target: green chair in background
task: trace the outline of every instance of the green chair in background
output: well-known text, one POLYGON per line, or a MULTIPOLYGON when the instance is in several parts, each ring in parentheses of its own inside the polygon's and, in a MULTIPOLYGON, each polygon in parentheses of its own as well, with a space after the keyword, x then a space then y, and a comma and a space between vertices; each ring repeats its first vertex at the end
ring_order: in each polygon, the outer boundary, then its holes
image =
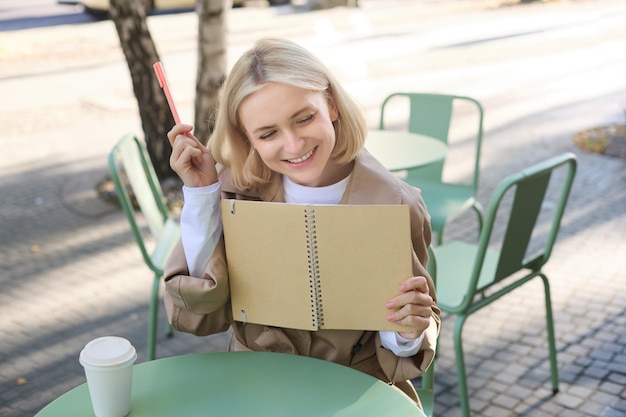
POLYGON ((412 381, 414 385, 422 406, 424 414, 428 417, 433 417, 434 413, 435 398, 434 391, 434 385, 435 363, 436 355, 435 358, 427 370, 419 377, 415 379, 419 381, 419 385, 415 385, 415 381, 412 381))
POLYGON ((544 284, 549 355, 553 391, 557 393, 559 384, 554 330, 549 282, 542 269, 549 260, 559 229, 574 178, 577 164, 575 154, 565 153, 535 165, 502 180, 493 193, 487 209, 485 221, 477 245, 454 240, 433 248, 437 263, 437 286, 438 304, 442 311, 456 316, 453 334, 460 404, 464 416, 470 416, 470 411, 467 382, 462 343, 462 329, 467 317, 536 277, 540 277, 544 284), (496 227, 496 215, 507 220, 502 230, 496 227))
POLYGON ((386 128, 385 116, 389 106, 392 101, 408 100, 409 110, 408 131, 432 137, 448 145, 450 127, 453 117, 453 110, 455 102, 462 102, 474 107, 477 114, 477 121, 475 133, 475 150, 473 154, 466 157, 473 159, 473 169, 471 182, 465 183, 444 182, 443 177, 444 161, 423 167, 407 170, 404 180, 411 185, 421 189, 426 204, 431 218, 431 225, 437 236, 436 240, 437 244, 441 244, 443 240, 443 234, 446 224, 463 213, 466 209, 472 208, 478 216, 479 230, 481 230, 484 216, 482 208, 476 197, 479 180, 479 169, 483 130, 483 108, 477 100, 469 97, 452 95, 419 93, 397 92, 386 97, 382 105, 379 126, 381 130, 386 128))
MULTIPOLYGON (((416 381, 412 381, 420 399, 424 413, 428 417, 433 417, 435 401, 434 388, 435 366, 436 355, 426 372, 423 373, 422 376, 415 379, 419 381, 419 385, 415 385, 416 381)), ((427 267, 428 271, 436 286, 437 267, 436 260, 432 247, 429 247, 428 251, 429 253, 429 261, 427 267)))
MULTIPOLYGON (((154 273, 149 315, 147 360, 155 359, 156 351, 156 343, 160 282, 166 260, 180 237, 180 226, 175 220, 171 218, 166 204, 161 187, 144 144, 135 135, 127 134, 114 147, 108 157, 110 175, 115 187, 119 201, 128 220, 134 237, 146 264, 154 273)), ((168 336, 174 334, 168 324, 168 336)))

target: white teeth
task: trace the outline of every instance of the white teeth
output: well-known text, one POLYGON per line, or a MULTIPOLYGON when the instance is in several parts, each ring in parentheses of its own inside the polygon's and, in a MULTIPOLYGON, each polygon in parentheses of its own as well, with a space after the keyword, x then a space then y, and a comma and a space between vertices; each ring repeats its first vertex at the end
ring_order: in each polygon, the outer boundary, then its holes
POLYGON ((306 160, 313 154, 313 150, 312 150, 300 158, 288 160, 290 163, 300 163, 306 160))

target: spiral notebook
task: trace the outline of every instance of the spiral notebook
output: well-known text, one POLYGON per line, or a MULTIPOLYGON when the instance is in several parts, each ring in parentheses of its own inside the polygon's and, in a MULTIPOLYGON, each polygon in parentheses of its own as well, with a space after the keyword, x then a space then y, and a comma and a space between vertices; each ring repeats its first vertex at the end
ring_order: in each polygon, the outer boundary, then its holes
POLYGON ((387 321, 386 316, 389 312, 385 305, 386 301, 398 294, 398 284, 412 275, 412 251, 408 206, 362 205, 306 205, 237 200, 222 200, 222 213, 233 317, 237 321, 306 330, 328 329, 375 330, 405 330, 407 328, 387 321))

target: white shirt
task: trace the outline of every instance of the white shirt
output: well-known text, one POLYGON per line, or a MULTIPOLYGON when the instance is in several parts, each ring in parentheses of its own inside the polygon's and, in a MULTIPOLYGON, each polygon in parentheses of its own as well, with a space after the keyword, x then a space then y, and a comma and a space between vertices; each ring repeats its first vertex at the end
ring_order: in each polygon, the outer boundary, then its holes
MULTIPOLYGON (((190 276, 202 276, 221 235, 222 231, 220 200, 220 183, 218 182, 210 186, 204 187, 183 187, 184 203, 180 218, 182 242, 189 270, 190 276)), ((298 204, 339 204, 348 183, 350 175, 337 183, 323 187, 309 187, 300 185, 290 181, 287 177, 283 177, 283 184, 286 203, 298 204)), ((417 339, 405 339, 397 333, 392 331, 379 331, 382 345, 399 357, 405 357, 412 356, 418 352, 423 340, 423 334, 417 339)))

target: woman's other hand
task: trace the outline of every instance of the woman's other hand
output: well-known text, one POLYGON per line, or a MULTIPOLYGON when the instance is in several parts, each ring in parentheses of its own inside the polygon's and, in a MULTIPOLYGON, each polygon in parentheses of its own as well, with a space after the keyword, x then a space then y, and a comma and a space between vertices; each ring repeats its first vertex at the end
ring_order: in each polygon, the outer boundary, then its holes
POLYGON ((411 329, 404 332, 398 332, 398 334, 406 339, 417 339, 429 326, 432 313, 433 300, 429 294, 429 289, 427 279, 422 276, 407 278, 399 286, 400 294, 387 302, 386 307, 395 312, 387 314, 387 320, 406 326, 411 329))

